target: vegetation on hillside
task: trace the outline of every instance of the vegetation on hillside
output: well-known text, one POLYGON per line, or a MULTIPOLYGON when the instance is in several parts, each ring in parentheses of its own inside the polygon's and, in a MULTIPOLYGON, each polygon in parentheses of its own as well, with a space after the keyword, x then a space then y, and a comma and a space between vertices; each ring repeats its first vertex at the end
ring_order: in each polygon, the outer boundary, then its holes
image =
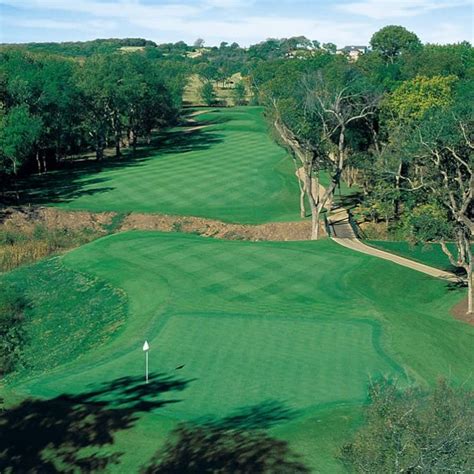
POLYGON ((416 387, 401 392, 393 382, 385 381, 372 385, 370 392, 371 403, 365 410, 366 423, 356 433, 354 440, 342 447, 340 457, 352 471, 361 473, 374 472, 467 472, 474 464, 474 450, 472 444, 474 436, 474 392, 462 388, 453 388, 444 380, 440 380, 433 391, 426 391, 416 387))

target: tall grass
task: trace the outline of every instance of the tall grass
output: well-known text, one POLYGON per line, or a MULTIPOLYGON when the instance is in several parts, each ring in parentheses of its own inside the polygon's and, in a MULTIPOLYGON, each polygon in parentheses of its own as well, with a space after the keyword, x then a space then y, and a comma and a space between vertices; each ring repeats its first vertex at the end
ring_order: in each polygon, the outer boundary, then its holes
POLYGON ((50 229, 41 224, 36 224, 30 229, 19 229, 15 227, 7 225, 0 227, 0 272, 6 272, 24 264, 32 263, 45 257, 89 242, 100 236, 100 233, 89 228, 78 230, 73 230, 64 228, 56 229, 50 229))

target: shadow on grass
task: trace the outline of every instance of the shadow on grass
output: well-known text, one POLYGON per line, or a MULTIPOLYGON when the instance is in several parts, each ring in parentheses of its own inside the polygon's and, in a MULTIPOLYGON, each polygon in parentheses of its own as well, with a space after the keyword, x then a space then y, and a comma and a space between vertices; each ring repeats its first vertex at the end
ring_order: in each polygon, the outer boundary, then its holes
POLYGON ((183 391, 191 381, 173 378, 160 374, 152 374, 149 384, 143 384, 143 377, 124 377, 105 384, 96 390, 74 395, 64 394, 48 400, 36 399, 28 399, 16 406, 8 409, 0 416, 0 472, 39 472, 43 473, 80 471, 89 472, 103 469, 109 465, 118 463, 122 453, 117 452, 109 454, 101 453, 102 448, 113 445, 115 433, 132 427, 141 414, 150 412, 171 403, 178 403, 178 399, 160 400, 160 394, 183 391))
POLYGON ((289 420, 297 416, 297 412, 276 401, 268 401, 254 406, 244 407, 228 417, 220 419, 210 419, 200 422, 180 424, 174 431, 164 447, 158 450, 147 465, 141 469, 141 474, 185 474, 233 472, 258 474, 259 473, 282 473, 305 474, 311 472, 302 462, 300 456, 292 451, 287 442, 270 436, 265 430, 280 422, 289 420))
POLYGON ((176 129, 154 134, 149 145, 142 146, 135 152, 125 149, 122 156, 106 158, 99 162, 92 160, 72 160, 62 163, 60 169, 41 175, 33 175, 20 181, 18 190, 20 195, 20 201, 13 201, 7 204, 23 205, 27 204, 40 205, 55 203, 67 202, 83 196, 91 196, 107 192, 114 189, 112 178, 99 176, 101 171, 120 170, 127 168, 134 168, 142 166, 152 159, 157 160, 162 156, 208 149, 223 140, 219 134, 204 129, 200 129, 188 132, 176 129), (94 189, 83 189, 91 185, 95 186, 94 189))
POLYGON ((299 412, 286 406, 285 404, 275 400, 268 400, 258 404, 239 408, 228 416, 221 419, 216 419, 202 420, 201 424, 212 426, 218 426, 222 428, 235 429, 235 428, 248 430, 257 429, 268 429, 278 424, 289 421, 299 416, 299 412))

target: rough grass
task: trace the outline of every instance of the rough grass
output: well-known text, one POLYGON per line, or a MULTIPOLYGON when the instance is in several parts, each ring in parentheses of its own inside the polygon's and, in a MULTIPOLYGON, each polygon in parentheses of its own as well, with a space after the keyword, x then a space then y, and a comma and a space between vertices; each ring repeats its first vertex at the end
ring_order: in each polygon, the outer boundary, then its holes
POLYGON ((86 228, 77 230, 67 229, 50 229, 39 223, 28 228, 22 229, 14 226, 4 225, 0 226, 0 272, 6 272, 25 264, 32 263, 50 255, 87 243, 101 235, 99 232, 86 228))
POLYGON ((126 297, 122 290, 113 288, 97 278, 89 277, 64 267, 59 258, 53 258, 30 267, 25 267, 5 275, 0 281, 0 291, 4 284, 10 285, 23 295, 28 303, 25 313, 24 325, 26 334, 25 343, 22 349, 22 359, 24 366, 11 377, 16 378, 47 372, 58 366, 77 359, 83 354, 102 345, 118 332, 125 320, 126 310, 126 297))
MULTIPOLYGON (((451 271, 457 269, 451 265, 448 258, 439 244, 434 243, 422 244, 411 244, 405 241, 390 241, 370 240, 366 242, 372 246, 425 264, 444 270, 451 271)), ((448 244, 448 247, 456 256, 454 244, 448 244)))
MULTIPOLYGON (((448 309, 462 297, 461 291, 448 289, 445 283, 394 264, 348 250, 331 242, 256 243, 212 240, 190 235, 131 232, 103 238, 61 257, 65 271, 83 275, 124 291, 128 298, 128 316, 122 329, 107 344, 84 351, 81 358, 40 377, 19 379, 8 388, 16 392, 48 397, 64 392, 77 393, 108 380, 143 374, 143 340, 150 340, 150 369, 170 375, 176 374, 190 382, 182 393, 168 395, 174 402, 141 419, 135 427, 119 435, 114 449, 127 451, 118 470, 136 469, 157 447, 173 420, 189 420, 209 414, 222 416, 248 406, 255 406, 270 401, 280 403, 290 414, 290 420, 274 428, 279 436, 287 438, 312 466, 328 473, 341 468, 333 456, 337 446, 359 421, 359 407, 365 402, 369 379, 385 375, 396 377, 405 383, 433 384, 438 377, 447 376, 455 383, 472 383, 474 329, 450 317, 448 309), (331 429, 334 418, 339 429, 331 429)), ((52 302, 61 318, 72 316, 77 305, 86 308, 91 299, 87 292, 69 292, 70 282, 58 276, 55 282, 57 299, 52 302)), ((32 322, 47 312, 44 295, 31 315, 32 322)), ((38 291, 35 279, 24 281, 25 289, 33 299, 38 291)), ((35 354, 45 353, 56 339, 43 341, 35 354)), ((25 273, 18 271, 9 274, 10 279, 23 281, 25 273)), ((32 333, 32 349, 42 335, 32 333)), ((66 337, 69 331, 60 328, 57 336, 66 337)))
POLYGON ((278 221, 298 220, 298 186, 294 174, 294 166, 286 151, 276 145, 268 135, 261 108, 255 107, 237 107, 230 109, 214 109, 207 113, 195 117, 198 123, 211 125, 191 132, 181 129, 169 131, 158 137, 155 146, 141 150, 137 157, 131 156, 101 164, 86 163, 76 169, 37 178, 38 182, 27 191, 30 200, 44 204, 54 205, 73 210, 129 212, 152 212, 207 217, 229 222, 254 224, 278 221))

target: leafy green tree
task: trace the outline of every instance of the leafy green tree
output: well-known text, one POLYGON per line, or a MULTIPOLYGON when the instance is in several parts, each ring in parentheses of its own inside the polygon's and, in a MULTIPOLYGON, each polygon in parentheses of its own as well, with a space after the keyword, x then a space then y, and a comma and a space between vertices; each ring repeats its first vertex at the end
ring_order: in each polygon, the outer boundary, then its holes
POLYGON ((352 441, 342 447, 340 457, 351 470, 362 473, 439 472, 466 472, 474 462, 474 453, 472 442, 474 435, 474 392, 451 387, 444 381, 439 381, 434 391, 425 391, 417 388, 399 391, 396 385, 387 381, 372 385, 370 392, 370 404, 365 412, 366 423, 359 430, 352 441))
POLYGON ((433 77, 434 76, 448 76, 452 75, 462 79, 467 79, 472 72, 472 68, 474 63, 474 48, 467 42, 461 42, 463 43, 442 45, 432 44, 428 44, 407 54, 403 55, 403 60, 401 64, 401 74, 405 79, 409 79, 419 76, 433 77))
POLYGON ((393 63, 400 54, 410 51, 413 51, 421 47, 421 43, 418 37, 413 33, 401 26, 389 25, 376 32, 372 37, 370 41, 373 50, 381 53, 385 60, 390 63, 393 63))
POLYGON ((203 82, 209 81, 217 81, 219 78, 219 73, 218 68, 215 62, 205 62, 198 64, 195 68, 196 72, 200 77, 203 82))
POLYGON ((243 82, 238 82, 235 86, 233 92, 234 101, 236 105, 244 105, 246 102, 246 97, 247 93, 245 85, 243 82))
POLYGON ((26 105, 12 107, 0 120, 0 156, 2 159, 2 169, 5 174, 13 174, 15 177, 22 165, 33 150, 39 139, 43 125, 41 119, 30 114, 26 105))
POLYGON ((193 46, 195 48, 202 48, 205 42, 204 39, 200 38, 199 38, 194 41, 193 46))
POLYGON ((211 82, 205 82, 200 89, 200 94, 201 98, 206 105, 211 106, 215 104, 216 102, 216 94, 214 90, 214 88, 211 82))
POLYGON ((387 106, 394 115, 397 122, 409 120, 416 120, 420 119, 430 110, 437 108, 444 108, 448 106, 452 103, 453 95, 453 86, 457 79, 455 76, 435 76, 431 77, 417 76, 416 78, 403 82, 391 95, 388 101, 387 106))
POLYGON ((471 105, 473 100, 472 83, 464 89, 459 90, 455 102, 452 107, 446 110, 437 110, 427 115, 413 134, 412 138, 417 159, 417 173, 407 180, 411 189, 419 189, 427 193, 427 198, 445 212, 426 219, 424 225, 412 226, 413 234, 421 240, 428 241, 439 241, 443 250, 452 264, 463 269, 466 274, 468 289, 468 298, 467 313, 473 313, 473 294, 474 290, 473 273, 474 264, 471 243, 474 237, 474 135, 474 119, 471 105), (453 237, 457 251, 452 252, 445 243, 453 237), (450 234, 439 230, 452 228, 450 234), (428 224, 431 218, 434 224, 428 224))
POLYGON ((322 44, 322 48, 332 54, 335 54, 337 50, 337 45, 333 43, 329 42, 328 43, 324 43, 322 44))

